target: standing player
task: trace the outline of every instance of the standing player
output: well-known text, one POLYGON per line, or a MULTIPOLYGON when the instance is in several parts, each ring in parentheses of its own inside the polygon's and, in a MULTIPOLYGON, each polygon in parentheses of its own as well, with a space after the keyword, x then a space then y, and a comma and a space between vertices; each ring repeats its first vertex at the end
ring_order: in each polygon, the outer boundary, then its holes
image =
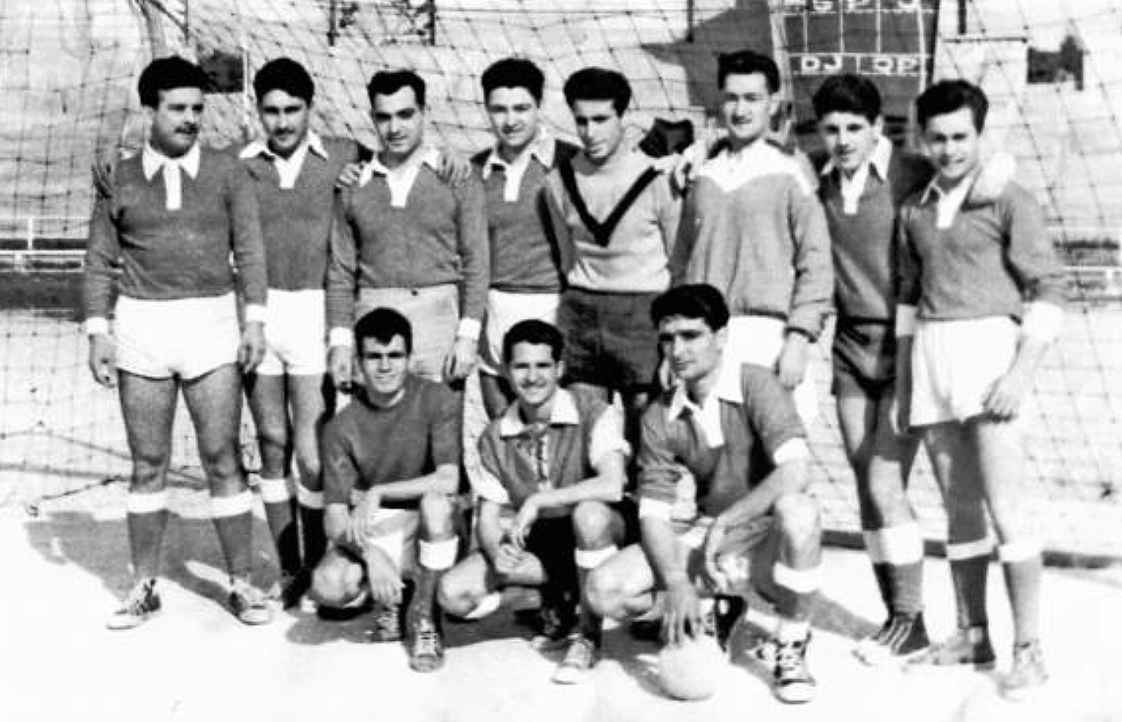
POLYGON ((454 529, 452 495, 457 489, 460 454, 460 402, 446 385, 415 376, 409 371, 413 331, 403 315, 392 309, 378 308, 363 316, 353 330, 364 392, 326 424, 323 442, 325 526, 331 545, 313 575, 312 597, 323 607, 357 606, 370 594, 379 607, 374 633, 376 641, 397 641, 401 636, 399 612, 403 599, 403 575, 414 576, 413 598, 404 617, 410 667, 424 673, 441 667, 444 655, 438 614, 434 614, 433 600, 440 575, 454 564, 459 543, 454 529))
POLYGON ((922 660, 936 665, 967 664, 989 669, 995 662, 987 626, 986 577, 993 544, 987 533, 986 510, 992 520, 1013 613, 1014 631, 1013 668, 1002 684, 1007 696, 1018 698, 1047 681, 1038 632, 1041 549, 1019 506, 1017 486, 1025 476, 1018 416, 1037 364, 1060 330, 1065 279, 1047 234, 1041 209, 1028 192, 1011 181, 992 202, 977 202, 967 197, 980 169, 980 138, 989 104, 982 90, 966 81, 937 82, 916 99, 918 122, 938 173, 931 183, 902 207, 900 221, 898 335, 898 378, 902 427, 920 427, 944 495, 949 524, 947 552, 959 607, 959 634, 930 650, 922 660))
POLYGON ((639 458, 639 512, 642 544, 629 546, 591 572, 584 601, 598 614, 618 619, 650 613, 660 605, 666 643, 676 645, 714 625, 723 646, 736 615, 710 622, 703 620, 698 595, 717 595, 741 600, 730 607, 741 610, 749 568, 752 583, 776 598, 780 616, 773 673, 777 698, 792 703, 811 700, 817 683, 806 668, 810 604, 818 583, 821 531, 817 504, 807 493, 809 452, 802 424, 791 400, 770 370, 751 364, 732 364, 721 358, 727 346, 729 310, 719 292, 706 284, 690 284, 673 288, 655 300, 650 312, 658 328, 659 343, 680 384, 646 409, 639 458), (695 477, 698 517, 687 523, 672 522, 672 512, 681 499, 682 467, 695 477))
POLYGON ((519 320, 534 318, 554 323, 561 290, 560 251, 550 225, 542 192, 546 177, 561 159, 569 160, 579 151, 576 147, 551 137, 541 122, 540 111, 544 79, 541 70, 528 59, 506 58, 489 66, 481 78, 487 112, 497 139, 493 148, 479 152, 472 160, 480 169, 484 187, 490 248, 491 273, 480 361, 480 381, 484 404, 489 417, 495 419, 514 397, 501 374, 503 336, 519 320))
POLYGON ((613 391, 620 392, 625 407, 628 440, 637 440, 639 418, 647 403, 658 360, 656 334, 648 315, 651 300, 667 288, 670 278, 668 263, 678 226, 680 203, 672 191, 669 176, 653 167, 651 158, 624 142, 623 116, 631 100, 631 86, 619 72, 592 67, 575 72, 565 83, 564 93, 584 149, 570 161, 563 160, 548 178, 548 197, 564 250, 572 256, 567 266, 567 282, 558 312, 558 325, 565 338, 565 368, 572 387, 595 391, 607 400, 613 391))
MULTIPOLYGON (((448 612, 467 618, 479 618, 499 607, 499 587, 510 585, 543 586, 543 602, 561 623, 553 629, 542 629, 545 634, 559 639, 569 632, 579 594, 589 572, 618 551, 617 545, 625 539, 626 523, 619 510, 609 505, 620 501, 625 483, 625 462, 629 448, 623 437, 623 422, 618 410, 596 395, 569 391, 558 386, 564 371, 562 335, 553 325, 532 318, 515 324, 503 338, 503 357, 506 374, 518 400, 488 426, 479 440, 484 472, 476 482, 476 493, 482 498, 478 528, 480 549, 454 567, 441 581, 441 605, 448 612)), ((580 682, 595 662, 601 639, 601 619, 583 604, 577 630, 570 638, 568 650, 552 681, 567 684, 580 682)))
POLYGON ((249 402, 257 432, 261 457, 260 492, 277 550, 282 576, 279 589, 285 607, 296 603, 308 584, 308 571, 316 566, 324 547, 323 502, 318 433, 326 412, 323 385, 327 354, 326 345, 324 285, 333 212, 335 182, 345 166, 358 160, 360 147, 354 141, 323 138, 309 128, 315 85, 304 67, 291 59, 279 58, 266 63, 253 78, 259 116, 267 137, 249 144, 239 153, 253 181, 261 214, 269 290, 265 357, 254 373, 246 377, 249 402), (300 477, 297 486, 304 557, 303 561, 292 502, 286 477, 292 450, 300 477))
POLYGON ((329 366, 336 385, 346 386, 351 379, 353 354, 349 328, 355 315, 379 306, 395 307, 408 318, 416 332, 413 371, 429 379, 454 381, 464 379, 475 364, 488 283, 489 259, 483 190, 474 175, 456 186, 439 178, 440 151, 424 144, 425 83, 415 72, 403 70, 375 73, 367 88, 374 124, 383 150, 365 165, 356 185, 341 192, 332 238, 327 281, 327 312, 329 329, 329 366))
POLYGON ((197 143, 207 80, 201 69, 180 57, 153 60, 139 76, 139 97, 151 120, 150 136, 141 154, 120 162, 99 194, 92 218, 84 281, 85 326, 90 338, 89 364, 95 379, 107 388, 117 383, 133 465, 127 519, 136 584, 107 624, 112 630, 136 627, 161 607, 155 588, 160 546, 168 517, 166 478, 177 395, 181 389, 195 427, 199 454, 211 493, 211 510, 230 580, 229 607, 246 624, 264 624, 273 617, 263 595, 250 584, 252 503, 237 453, 242 391, 239 370, 250 372, 261 360, 264 350, 266 276, 257 205, 248 177, 236 159, 197 143), (119 288, 113 336, 107 322, 114 285, 119 288), (235 288, 245 304, 244 323, 239 324, 235 288))
POLYGON ((779 72, 773 59, 747 50, 718 57, 718 84, 723 95, 718 115, 728 132, 726 144, 701 167, 687 195, 673 266, 677 282, 714 284, 728 300, 731 312, 727 358, 733 364, 749 362, 774 368, 782 385, 793 392, 801 417, 812 420, 818 412, 813 383, 807 375, 810 346, 821 332, 833 289, 828 230, 819 201, 797 157, 768 138, 769 124, 779 101, 779 72))

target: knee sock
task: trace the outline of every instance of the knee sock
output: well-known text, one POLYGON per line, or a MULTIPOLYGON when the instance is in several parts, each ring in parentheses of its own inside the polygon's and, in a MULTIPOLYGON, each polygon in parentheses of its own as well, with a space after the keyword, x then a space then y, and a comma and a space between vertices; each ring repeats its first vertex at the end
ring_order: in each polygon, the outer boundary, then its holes
POLYGON ((211 510, 212 518, 226 562, 227 570, 231 580, 239 579, 248 580, 252 564, 252 506, 253 498, 250 490, 246 489, 231 496, 221 497, 211 496, 211 510))
POLYGON ((296 505, 290 493, 287 478, 269 478, 261 477, 258 486, 263 504, 267 523, 275 545, 278 557, 278 564, 282 572, 293 574, 301 568, 298 531, 295 512, 296 505))
POLYGON ((781 562, 776 562, 773 568, 773 578, 781 593, 777 603, 777 610, 780 616, 780 622, 778 636, 779 641, 797 641, 805 638, 809 630, 809 622, 813 606, 814 597, 819 585, 819 568, 795 569, 781 562))
POLYGON ((1001 562, 1012 611, 1015 643, 1021 644, 1038 639, 1039 597, 1042 572, 1042 560, 1040 546, 1034 541, 1024 540, 1005 543, 998 547, 998 555, 1001 562))
POLYGON ((439 615, 434 615, 434 603, 437 586, 442 573, 454 565, 458 548, 458 538, 454 536, 448 539, 419 541, 418 570, 413 597, 410 606, 408 619, 413 622, 420 618, 428 618, 438 622, 439 615))
MULTIPOLYGON (((578 573, 578 583, 581 597, 583 601, 583 591, 590 572, 618 552, 618 547, 613 544, 599 549, 589 550, 579 548, 574 551, 574 558, 578 573)), ((592 613, 587 604, 580 603, 580 631, 587 638, 591 640, 598 646, 601 640, 603 621, 601 617, 592 613)))
POLYGON ((168 517, 166 489, 153 493, 144 493, 130 492, 127 498, 127 526, 129 535, 130 553, 136 579, 140 580, 157 577, 159 567, 160 549, 168 517))
POLYGON ((988 625, 988 617, 986 607, 986 600, 988 569, 993 546, 992 541, 989 537, 974 541, 947 543, 947 552, 955 594, 958 626, 963 629, 988 625))
POLYGON ((297 483, 297 493, 303 551, 303 563, 305 568, 310 570, 315 568, 324 555, 326 547, 326 538, 324 528, 324 499, 322 491, 311 491, 301 484, 297 483))

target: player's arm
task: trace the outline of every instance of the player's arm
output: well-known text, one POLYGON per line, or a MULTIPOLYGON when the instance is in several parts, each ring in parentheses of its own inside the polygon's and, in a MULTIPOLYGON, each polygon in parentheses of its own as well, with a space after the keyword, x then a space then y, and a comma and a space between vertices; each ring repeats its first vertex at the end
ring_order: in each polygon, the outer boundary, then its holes
POLYGON ((671 285, 675 286, 684 283, 690 260, 697 239, 699 224, 696 208, 696 193, 690 192, 683 199, 677 234, 672 253, 669 257, 669 267, 671 278, 671 285))
POLYGON ((324 501, 324 529, 327 540, 333 544, 360 545, 361 525, 353 523, 349 505, 351 492, 360 477, 360 471, 356 463, 341 420, 337 418, 328 423, 324 430, 321 451, 324 501))
POLYGON ((912 242, 908 228, 910 221, 910 209, 906 206, 901 208, 897 226, 895 249, 894 279, 896 302, 894 332, 897 340, 895 394, 897 424, 901 433, 910 430, 910 410, 912 383, 912 349, 921 290, 920 282, 921 260, 912 242))
POLYGON ((263 238, 260 225, 260 214, 256 195, 245 164, 232 160, 227 189, 228 205, 231 218, 233 254, 239 288, 244 304, 244 323, 239 351, 239 362, 244 372, 252 371, 262 360, 265 350, 264 326, 266 315, 267 276, 263 238))
POLYGON ((459 289, 461 314, 454 345, 444 363, 445 379, 463 379, 472 371, 476 362, 478 343, 490 279, 490 247, 487 228, 484 190, 478 179, 473 175, 452 190, 456 197, 456 218, 458 251, 460 256, 462 276, 459 289))
POLYGON ((564 198, 559 172, 555 168, 547 177, 540 192, 541 204, 544 212, 543 221, 550 230, 555 243, 560 264, 559 268, 562 276, 566 275, 575 262, 575 250, 572 235, 572 230, 566 221, 564 198))
POLYGON ((797 386, 804 378, 809 357, 809 345, 815 341, 821 332, 834 290, 833 269, 827 221, 816 193, 803 178, 798 178, 788 190, 788 214, 794 249, 794 286, 789 309, 784 345, 777 363, 777 374, 784 387, 791 388, 797 386))
POLYGON ((351 384, 353 357, 353 341, 352 330, 358 266, 358 256, 355 239, 346 208, 349 201, 349 194, 344 192, 335 194, 333 217, 329 239, 329 256, 326 277, 326 318, 328 330, 329 360, 328 368, 336 388, 347 389, 351 384))
POLYGON ((95 204, 91 219, 83 273, 83 314, 85 321, 85 329, 90 341, 88 365, 96 382, 110 388, 116 384, 115 348, 110 332, 108 318, 112 294, 116 281, 118 261, 120 250, 118 230, 114 220, 115 185, 111 177, 107 183, 97 185, 95 204))

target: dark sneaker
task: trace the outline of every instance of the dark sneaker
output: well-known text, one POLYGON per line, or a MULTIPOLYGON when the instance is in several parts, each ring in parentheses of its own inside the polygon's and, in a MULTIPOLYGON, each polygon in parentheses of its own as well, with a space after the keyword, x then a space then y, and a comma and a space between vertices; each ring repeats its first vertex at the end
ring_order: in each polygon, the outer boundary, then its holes
POLYGON ((273 611, 263 593, 247 581, 239 579, 235 581, 228 597, 228 605, 232 613, 243 623, 249 625, 260 625, 270 623, 273 617, 273 611))
POLYGON ((430 616, 419 616, 411 626, 409 637, 407 644, 410 668, 415 671, 424 673, 436 671, 442 666, 444 659, 444 653, 442 635, 436 622, 430 616))
POLYGON ((579 633, 569 636, 569 645, 564 657, 551 678, 554 683, 570 685, 583 682, 598 659, 598 651, 596 643, 591 639, 579 633))
POLYGON ((1035 640, 1027 643, 1015 645, 1013 651, 1013 663, 1011 671, 1001 682, 1001 692, 1004 697, 1012 701, 1024 701, 1047 682, 1049 676, 1044 663, 1042 650, 1039 641, 1035 640))
POLYGON ((774 691, 777 698, 786 703, 793 704, 804 703, 813 699, 816 689, 816 681, 807 669, 805 656, 810 637, 809 633, 805 639, 791 642, 775 642, 774 691))
POLYGON ((568 604, 560 605, 543 605, 539 610, 535 626, 535 632, 531 640, 531 646, 536 649, 546 650, 559 648, 569 636, 576 625, 577 617, 574 609, 568 604))
POLYGON ((399 642, 402 638, 402 605, 392 604, 394 605, 378 605, 373 616, 373 625, 368 634, 371 642, 399 642))
POLYGON ((161 601, 155 590, 155 579, 147 579, 136 583, 122 602, 122 606, 114 611, 106 623, 107 628, 113 630, 123 630, 135 628, 146 621, 161 610, 161 601))
POLYGON ((970 665, 979 670, 992 670, 995 665, 995 654, 989 638, 987 627, 978 626, 958 630, 955 635, 944 641, 930 646, 924 651, 912 657, 909 661, 910 666, 924 665, 945 666, 970 665))
POLYGON ((930 646, 930 642, 921 612, 915 614, 893 614, 879 632, 869 641, 863 640, 853 652, 865 663, 874 666, 894 662, 904 662, 925 652, 930 646))

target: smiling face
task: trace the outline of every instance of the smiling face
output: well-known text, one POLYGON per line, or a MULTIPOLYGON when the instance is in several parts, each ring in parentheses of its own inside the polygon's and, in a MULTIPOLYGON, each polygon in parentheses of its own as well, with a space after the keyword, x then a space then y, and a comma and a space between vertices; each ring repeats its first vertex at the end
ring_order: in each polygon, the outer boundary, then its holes
POLYGON ((612 100, 589 100, 577 99, 571 104, 571 109, 578 134, 588 159, 595 163, 602 163, 611 157, 619 148, 623 138, 623 125, 621 115, 616 111, 612 100))
POLYGON ((402 161, 414 152, 420 145, 423 139, 424 117, 424 110, 418 103, 413 88, 406 85, 391 94, 375 94, 373 101, 372 116, 376 131, 385 153, 390 160, 402 161))
POLYGON ((147 110, 151 115, 150 142, 155 149, 169 157, 178 157, 187 152, 197 142, 204 105, 204 97, 201 89, 192 87, 182 87, 160 91, 156 108, 147 110))
POLYGON ((564 371, 563 362, 553 359, 551 346, 547 344, 537 344, 526 342, 518 342, 512 347, 510 360, 506 363, 507 377, 524 410, 529 411, 540 408, 552 399, 557 390, 564 371))
POLYGON ((974 124, 973 111, 966 106, 952 112, 929 117, 923 131, 923 140, 931 159, 936 166, 941 184, 953 185, 974 172, 979 165, 981 147, 980 134, 974 124))
POLYGON ((486 108, 492 127, 501 146, 508 151, 514 154, 521 152, 534 138, 538 131, 540 120, 538 103, 527 89, 522 87, 497 87, 488 95, 486 108))
POLYGON ((283 90, 275 89, 266 93, 258 103, 259 116, 266 133, 268 146, 273 152, 283 157, 289 157, 305 139, 309 130, 310 107, 304 99, 290 95, 283 90))
POLYGON ((402 389, 406 381, 409 358, 404 339, 401 335, 395 335, 389 343, 383 343, 372 337, 363 338, 359 352, 359 359, 367 395, 371 402, 377 405, 383 405, 391 402, 402 389))
POLYGON ((658 326, 658 338, 663 355, 668 361, 675 376, 688 384, 698 381, 718 368, 725 342, 726 334, 724 328, 714 332, 704 319, 679 316, 670 316, 661 320, 658 326))
POLYGON ((726 76, 723 86, 719 112, 721 122, 728 131, 730 140, 736 147, 746 145, 765 135, 769 127, 771 118, 777 106, 773 94, 769 91, 766 76, 762 73, 739 74, 733 73, 726 76))
POLYGON ((827 152, 833 160, 835 165, 848 175, 852 174, 872 157, 881 136, 882 118, 878 116, 875 122, 871 122, 863 115, 849 112, 833 111, 823 116, 818 123, 818 132, 827 152))

